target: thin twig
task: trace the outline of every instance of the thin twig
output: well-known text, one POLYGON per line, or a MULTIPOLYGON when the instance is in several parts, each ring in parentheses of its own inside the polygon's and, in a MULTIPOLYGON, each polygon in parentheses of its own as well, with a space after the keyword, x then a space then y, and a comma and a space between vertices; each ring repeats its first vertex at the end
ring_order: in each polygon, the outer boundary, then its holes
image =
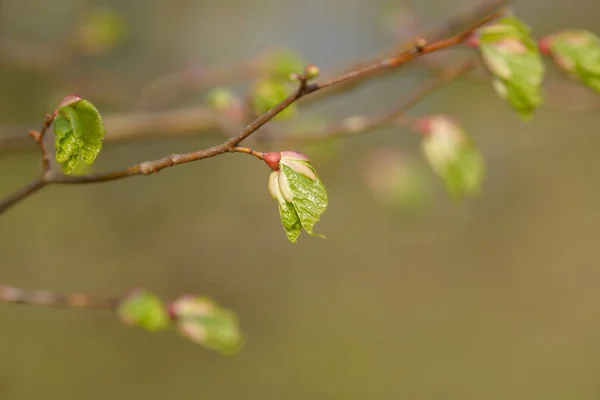
POLYGON ((442 87, 472 71, 478 64, 479 58, 473 57, 455 67, 448 67, 440 71, 436 79, 426 81, 418 87, 408 96, 387 110, 365 115, 358 115, 347 117, 341 121, 310 130, 302 130, 276 138, 284 142, 303 144, 308 142, 319 141, 337 137, 366 133, 391 124, 410 125, 414 122, 412 118, 406 115, 407 111, 415 105, 442 87))
POLYGON ((51 170, 50 160, 50 156, 47 149, 44 141, 44 137, 49 127, 50 127, 56 116, 56 112, 51 114, 47 114, 43 123, 42 128, 38 131, 30 130, 30 134, 37 143, 39 147, 41 155, 42 161, 42 174, 46 173, 51 170))
POLYGON ((0 214, 39 190, 48 184, 41 177, 34 180, 23 187, 12 193, 0 201, 0 214))
POLYGON ((233 148, 233 152, 241 153, 246 154, 252 155, 261 160, 265 159, 264 158, 264 153, 256 151, 252 149, 244 147, 240 147, 238 146, 233 148))
POLYGON ((99 297, 81 293, 64 294, 45 290, 27 290, 5 285, 0 285, 0 301, 8 302, 18 304, 68 308, 88 308, 109 310, 113 311, 117 309, 121 302, 121 297, 99 297))

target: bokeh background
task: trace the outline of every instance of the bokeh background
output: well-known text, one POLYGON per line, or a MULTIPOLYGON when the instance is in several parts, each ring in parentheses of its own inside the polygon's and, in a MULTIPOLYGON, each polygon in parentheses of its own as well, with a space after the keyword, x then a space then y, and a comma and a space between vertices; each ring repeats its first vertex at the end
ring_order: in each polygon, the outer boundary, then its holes
MULTIPOLYGON (((228 155, 166 170, 157 175, 98 185, 48 188, 2 215, 0 226, 1 281, 17 286, 118 296, 133 287, 144 287, 170 299, 184 293, 207 294, 238 313, 247 342, 240 354, 226 358, 170 333, 155 334, 123 327, 112 313, 0 305, 0 399, 336 399, 600 399, 599 231, 600 219, 598 103, 588 91, 575 92, 553 71, 548 78, 560 86, 530 124, 523 124, 484 82, 460 79, 414 108, 415 114, 447 113, 459 119, 480 145, 489 167, 481 197, 459 202, 451 200, 420 156, 420 137, 399 127, 306 148, 329 191, 330 206, 317 227, 328 239, 301 237, 298 245, 289 244, 281 228, 277 210, 266 189, 269 170, 251 157, 228 155), (399 179, 400 196, 385 202, 369 183, 397 164, 420 183, 399 179), (376 164, 383 157, 392 164, 376 164)), ((104 114, 135 112, 143 89, 155 79, 192 66, 207 67, 240 63, 272 45, 292 49, 328 73, 359 60, 378 55, 409 37, 415 12, 424 27, 434 27, 449 16, 471 8, 477 1, 298 0, 174 0, 96 1, 0 0, 0 118, 5 136, 14 125, 35 129, 61 96, 75 91, 94 102, 104 114), (127 35, 109 51, 69 58, 68 41, 80 16, 93 6, 112 7, 127 23, 127 35)), ((385 108, 433 73, 421 68, 407 68, 346 93, 301 109, 300 118, 332 120, 385 108)), ((541 35, 569 26, 599 30, 600 6, 596 1, 518 0, 513 9, 541 35)), ((92 169, 99 171, 215 144, 222 138, 202 135, 108 144, 92 169)), ((9 193, 37 175, 40 164, 34 143, 23 148, 0 151, 0 194, 9 193)), ((184 105, 204 103, 204 88, 187 97, 184 105)), ((260 149, 276 149, 265 142, 260 149)))

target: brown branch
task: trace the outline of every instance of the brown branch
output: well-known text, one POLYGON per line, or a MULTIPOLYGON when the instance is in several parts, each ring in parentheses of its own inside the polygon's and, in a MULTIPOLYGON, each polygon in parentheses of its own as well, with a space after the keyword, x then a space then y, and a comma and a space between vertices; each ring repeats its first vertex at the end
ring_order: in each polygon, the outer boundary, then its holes
POLYGON ((455 67, 448 67, 440 71, 436 79, 426 81, 415 89, 411 94, 387 110, 366 115, 357 115, 348 117, 340 121, 310 130, 303 130, 292 132, 276 138, 286 143, 295 143, 302 144, 308 142, 319 141, 339 137, 366 133, 388 125, 407 125, 412 126, 414 119, 405 114, 408 110, 421 101, 446 85, 460 77, 468 74, 478 65, 479 59, 475 56, 455 67))
POLYGON ((42 161, 42 175, 46 173, 51 170, 50 160, 50 156, 46 147, 44 140, 44 136, 54 120, 56 116, 56 112, 51 114, 47 114, 41 129, 38 131, 32 130, 29 132, 31 137, 36 141, 39 147, 41 155, 42 161))
POLYGON ((305 96, 323 89, 370 76, 378 72, 399 67, 422 55, 449 48, 462 42, 475 30, 483 25, 500 16, 501 12, 497 10, 487 15, 470 25, 468 29, 443 39, 429 43, 424 39, 417 40, 413 46, 396 55, 327 80, 308 85, 306 75, 298 76, 299 84, 298 88, 281 102, 257 118, 237 135, 218 145, 184 154, 174 154, 157 160, 143 162, 120 170, 77 176, 69 176, 48 171, 35 181, 35 185, 31 184, 18 191, 19 196, 11 196, 0 202, 0 214, 15 204, 46 185, 55 184, 81 184, 105 182, 140 175, 148 175, 169 167, 213 157, 224 153, 233 152, 235 147, 263 126, 290 105, 305 96))

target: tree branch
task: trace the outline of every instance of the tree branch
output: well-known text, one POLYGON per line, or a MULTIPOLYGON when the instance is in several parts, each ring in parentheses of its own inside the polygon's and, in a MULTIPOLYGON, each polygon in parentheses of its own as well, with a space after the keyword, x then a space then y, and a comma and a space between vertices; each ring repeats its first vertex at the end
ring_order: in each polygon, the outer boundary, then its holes
POLYGON ((121 297, 97 297, 82 293, 65 294, 43 290, 27 290, 5 285, 0 285, 0 300, 6 302, 42 306, 69 308, 88 308, 109 310, 113 311, 117 309, 121 302, 121 297))
POLYGON ((443 39, 429 43, 424 39, 418 39, 412 46, 396 55, 342 74, 338 76, 322 82, 308 85, 306 73, 297 77, 299 81, 298 88, 281 102, 257 118, 237 135, 218 145, 184 154, 175 154, 159 159, 140 163, 121 170, 76 176, 70 176, 46 170, 36 180, 0 202, 0 214, 43 187, 52 184, 80 184, 97 183, 117 180, 139 175, 147 175, 155 173, 163 169, 177 165, 205 159, 229 152, 235 152, 234 148, 289 106, 298 100, 320 90, 341 84, 365 78, 379 72, 399 67, 422 55, 445 49, 461 43, 475 30, 501 15, 501 10, 496 10, 473 23, 466 30, 443 39))
POLYGON ((296 132, 292 132, 282 137, 276 138, 288 143, 302 143, 325 140, 331 138, 366 133, 388 125, 412 125, 414 118, 407 116, 406 112, 418 103, 439 89, 460 77, 469 73, 479 64, 479 60, 476 56, 454 67, 450 67, 440 70, 437 78, 423 83, 408 96, 387 110, 366 115, 357 115, 346 118, 338 122, 310 130, 303 130, 296 132))

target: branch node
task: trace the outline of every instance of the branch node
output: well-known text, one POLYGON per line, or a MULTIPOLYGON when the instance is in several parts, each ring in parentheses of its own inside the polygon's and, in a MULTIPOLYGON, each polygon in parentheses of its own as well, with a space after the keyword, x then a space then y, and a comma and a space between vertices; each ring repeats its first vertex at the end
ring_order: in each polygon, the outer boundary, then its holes
POLYGON ((422 37, 415 40, 413 51, 416 53, 422 53, 426 46, 427 46, 428 42, 425 38, 422 37))
POLYGON ((156 171, 152 163, 153 162, 141 162, 139 167, 140 171, 143 175, 149 175, 155 172, 157 172, 156 171))
POLYGON ((30 129, 29 134, 36 142, 39 142, 41 138, 41 135, 39 131, 35 130, 31 130, 30 129))

